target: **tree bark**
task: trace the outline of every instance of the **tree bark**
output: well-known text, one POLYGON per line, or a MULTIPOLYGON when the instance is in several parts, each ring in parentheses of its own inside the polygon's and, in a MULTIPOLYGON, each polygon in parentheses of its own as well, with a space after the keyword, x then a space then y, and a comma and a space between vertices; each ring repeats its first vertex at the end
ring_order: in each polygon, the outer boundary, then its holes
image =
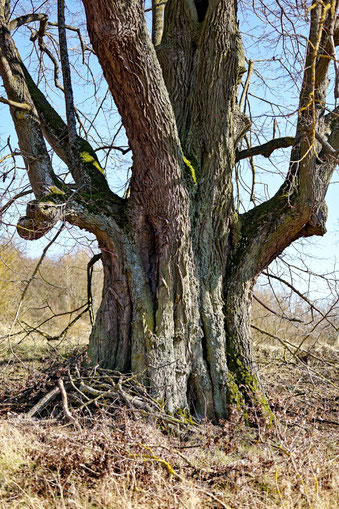
MULTIPOLYGON (((169 412, 188 412, 217 421, 228 416, 231 406, 236 405, 246 414, 252 405, 270 419, 270 410, 262 390, 251 347, 250 312, 253 285, 261 271, 295 240, 303 236, 324 234, 326 215, 324 199, 336 162, 336 151, 339 147, 337 112, 324 116, 330 58, 323 58, 319 51, 330 53, 328 38, 337 29, 335 12, 319 3, 311 9, 311 25, 296 137, 269 142, 246 152, 269 154, 277 147, 293 145, 289 171, 284 183, 274 197, 244 214, 235 211, 231 176, 237 159, 247 155, 237 151, 237 143, 250 127, 250 121, 240 112, 237 102, 238 87, 244 70, 244 55, 237 22, 236 3, 232 0, 168 0, 163 20, 159 1, 153 0, 154 21, 153 44, 145 21, 143 0, 83 0, 91 42, 122 119, 134 155, 129 199, 122 199, 110 191, 95 153, 87 141, 77 136, 74 115, 65 123, 41 93, 20 60, 9 30, 10 24, 2 8, 0 34, 0 73, 4 82, 20 144, 24 152, 36 156, 38 139, 41 155, 33 160, 27 159, 27 167, 37 200, 30 203, 27 214, 18 225, 26 230, 26 238, 38 238, 60 218, 85 229, 96 235, 102 255, 104 278, 102 299, 90 339, 89 354, 94 363, 123 372, 138 372, 153 397, 164 402, 169 412), (73 193, 54 175, 43 136, 71 170, 78 191, 73 193), (29 109, 25 119, 17 113, 13 102, 27 104, 29 109)), ((65 75, 71 88, 67 58, 64 54, 65 75)), ((72 99, 68 104, 68 113, 74 109, 72 99)))

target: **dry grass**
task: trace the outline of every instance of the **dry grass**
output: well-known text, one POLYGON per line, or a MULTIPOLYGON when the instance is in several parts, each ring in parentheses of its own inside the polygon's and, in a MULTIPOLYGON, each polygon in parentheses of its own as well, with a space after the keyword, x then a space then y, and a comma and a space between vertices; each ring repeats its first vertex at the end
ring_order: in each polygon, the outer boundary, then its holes
MULTIPOLYGON (((258 427, 246 428, 236 410, 230 421, 217 426, 206 423, 179 433, 164 432, 155 421, 131 415, 127 409, 122 409, 114 419, 98 414, 77 429, 63 423, 59 416, 49 421, 39 420, 24 421, 19 415, 2 413, 0 440, 0 503, 3 508, 26 507, 31 508, 208 508, 303 508, 326 509, 339 507, 339 483, 338 422, 339 398, 333 383, 335 377, 334 364, 339 356, 331 349, 318 353, 326 362, 314 359, 307 364, 296 363, 294 358, 286 359, 282 348, 262 347, 258 358, 263 380, 276 415, 276 423, 274 429, 267 429, 258 421, 258 427)), ((12 367, 8 363, 3 370, 12 367)), ((26 384, 22 379, 21 388, 26 384)))
MULTIPOLYGON (((47 342, 38 332, 26 335, 27 323, 35 326, 54 315, 75 309, 86 300, 86 266, 89 256, 82 254, 58 260, 46 260, 41 271, 30 287, 14 331, 11 325, 23 289, 36 264, 12 249, 0 250, 1 265, 0 270, 1 288, 6 296, 0 303, 0 315, 3 328, 0 349, 0 508, 82 508, 86 509, 109 508, 176 508, 203 509, 225 507, 234 509, 243 508, 300 508, 327 509, 339 507, 338 392, 338 352, 335 348, 335 337, 329 337, 327 328, 313 330, 313 323, 304 309, 295 311, 308 325, 279 318, 282 312, 265 294, 258 297, 278 314, 273 315, 257 303, 254 307, 254 323, 261 329, 297 344, 302 343, 307 355, 303 351, 301 361, 267 335, 254 331, 258 360, 263 382, 276 416, 275 427, 270 429, 253 415, 256 426, 246 429, 236 409, 230 421, 216 426, 206 423, 177 432, 152 419, 148 419, 121 407, 113 418, 98 412, 86 420, 79 419, 81 429, 65 423, 58 403, 50 419, 26 420, 20 417, 20 408, 8 402, 8 394, 27 394, 27 402, 21 409, 23 413, 38 396, 30 389, 44 380, 43 370, 57 362, 64 362, 75 349, 88 341, 89 319, 81 318, 67 335, 67 340, 47 342), (7 337, 9 331, 21 334, 7 337)), ((41 331, 57 335, 69 322, 69 315, 56 316, 39 327, 41 331)), ((93 288, 98 306, 101 285, 99 270, 93 288)), ((288 302, 284 311, 289 316, 288 302)))

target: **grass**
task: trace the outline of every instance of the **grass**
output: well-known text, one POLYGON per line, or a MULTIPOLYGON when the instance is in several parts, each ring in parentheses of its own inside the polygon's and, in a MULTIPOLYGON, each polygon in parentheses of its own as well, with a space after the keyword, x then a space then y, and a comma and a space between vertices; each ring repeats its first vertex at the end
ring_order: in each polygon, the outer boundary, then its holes
MULTIPOLYGON (((26 420, 6 406, 0 404, 0 508, 14 508, 174 508, 297 508, 329 509, 339 507, 339 477, 338 424, 339 398, 334 384, 339 380, 335 368, 338 364, 338 352, 325 345, 306 364, 286 355, 283 348, 260 344, 257 358, 265 388, 276 416, 275 427, 268 430, 258 418, 257 427, 246 428, 235 409, 230 421, 216 426, 206 423, 178 434, 162 432, 156 422, 133 415, 124 407, 114 419, 99 413, 79 429, 64 423, 58 414, 46 420, 26 420)), ((14 352, 10 348, 2 351, 2 375, 0 379, 0 393, 4 394, 10 390, 23 390, 27 384, 50 361, 51 351, 44 343, 32 339, 32 344, 14 352)), ((67 357, 74 346, 62 344, 57 355, 67 357)))

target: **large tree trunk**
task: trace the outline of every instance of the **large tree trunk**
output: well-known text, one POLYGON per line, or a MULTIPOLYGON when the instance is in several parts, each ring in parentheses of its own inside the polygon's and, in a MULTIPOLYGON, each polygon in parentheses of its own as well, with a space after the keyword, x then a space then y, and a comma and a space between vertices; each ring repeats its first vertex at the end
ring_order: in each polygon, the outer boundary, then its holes
POLYGON ((253 281, 236 281, 225 277, 215 263, 210 267, 205 261, 220 259, 216 241, 202 251, 200 246, 193 249, 189 241, 174 252, 170 248, 170 260, 156 282, 150 280, 149 271, 142 267, 141 260, 147 250, 155 265, 161 266, 161 259, 157 255, 154 240, 137 248, 135 242, 130 241, 118 246, 106 239, 105 244, 101 241, 104 281, 102 300, 90 340, 89 353, 92 361, 106 367, 124 372, 139 372, 155 398, 165 401, 168 411, 187 410, 198 416, 216 420, 227 417, 231 403, 243 406, 247 402, 261 406, 269 413, 260 386, 250 346, 250 304, 253 281))
MULTIPOLYGON (((0 70, 31 184, 37 200, 29 204, 26 216, 18 222, 19 235, 27 239, 39 238, 60 219, 95 233, 101 250, 104 272, 103 296, 90 340, 89 354, 93 362, 123 372, 138 372, 154 397, 163 401, 170 412, 187 411, 216 420, 227 417, 231 405, 258 407, 268 417, 270 412, 261 387, 251 349, 250 312, 253 285, 260 272, 292 242, 300 237, 324 234, 326 216, 324 197, 337 160, 339 145, 338 112, 325 116, 329 64, 332 58, 332 46, 339 41, 335 10, 320 2, 312 6, 310 34, 295 138, 272 140, 254 151, 266 155, 276 148, 293 145, 290 167, 284 183, 274 197, 244 214, 239 214, 234 207, 232 180, 239 140, 250 127, 250 122, 239 110, 237 102, 238 87, 244 70, 244 56, 237 21, 236 2, 232 0, 167 0, 163 23, 161 2, 153 1, 154 24, 153 45, 146 25, 143 0, 83 0, 91 41, 122 119, 133 155, 132 174, 129 199, 122 199, 111 192, 94 150, 76 132, 62 0, 58 1, 61 63, 66 91, 67 125, 39 90, 20 60, 10 31, 28 20, 26 16, 8 22, 8 1, 0 1, 0 70), (76 192, 54 174, 44 138, 69 168, 75 183, 76 192)), ((46 23, 47 17, 33 14, 29 18, 46 23)))
MULTIPOLYGON (((307 200, 317 185, 311 177, 316 161, 314 154, 300 170, 299 189, 291 188, 290 177, 272 200, 241 216, 234 212, 232 178, 237 143, 251 125, 237 107, 237 90, 244 68, 244 56, 236 18, 236 6, 232 0, 194 2, 190 0, 168 0, 165 13, 163 38, 159 23, 156 32, 156 49, 152 44, 144 21, 142 1, 118 2, 103 0, 99 3, 83 0, 91 40, 124 123, 133 155, 133 169, 128 207, 129 243, 117 245, 116 238, 102 245, 105 281, 102 302, 90 341, 90 353, 94 361, 116 369, 139 371, 155 397, 163 400, 171 412, 183 409, 216 420, 227 416, 231 404, 257 406, 268 416, 269 409, 262 391, 251 349, 250 310, 253 285, 258 275, 285 247, 309 230, 314 234, 323 234, 323 218, 318 215, 324 196, 307 200), (143 281, 141 285, 135 285, 136 278, 143 281)), ((308 149, 310 140, 302 147, 299 139, 294 148, 299 160, 308 149)), ((319 27, 320 11, 315 16, 314 24, 319 27)), ((297 170, 291 163, 290 176, 297 170)))

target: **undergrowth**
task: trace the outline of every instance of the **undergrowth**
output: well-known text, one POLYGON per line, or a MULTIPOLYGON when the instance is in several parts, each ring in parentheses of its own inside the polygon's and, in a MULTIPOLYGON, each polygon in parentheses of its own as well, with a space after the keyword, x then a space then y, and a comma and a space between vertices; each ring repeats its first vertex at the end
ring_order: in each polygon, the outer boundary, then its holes
MULTIPOLYGON (((6 371, 12 364, 5 364, 0 392, 0 503, 3 508, 209 508, 298 508, 331 509, 339 506, 338 423, 339 398, 336 388, 338 354, 332 349, 320 352, 306 363, 292 356, 288 359, 282 349, 261 347, 258 358, 263 382, 275 415, 275 426, 269 429, 262 420, 253 418, 251 427, 245 427, 241 416, 235 408, 229 420, 215 426, 208 422, 178 422, 164 419, 160 408, 148 401, 149 407, 136 406, 121 397, 120 388, 143 401, 142 392, 135 394, 136 384, 111 376, 116 392, 115 397, 87 395, 90 405, 81 408, 83 397, 67 383, 70 372, 76 385, 76 368, 81 369, 78 355, 59 362, 42 360, 39 369, 36 365, 30 376, 5 385, 6 371), (28 412, 48 393, 56 387, 60 377, 64 380, 70 411, 75 420, 67 420, 59 396, 31 418, 27 418, 28 412)), ((99 390, 99 380, 92 375, 85 380, 86 385, 99 390)), ((108 378, 101 389, 108 392, 108 378)))

